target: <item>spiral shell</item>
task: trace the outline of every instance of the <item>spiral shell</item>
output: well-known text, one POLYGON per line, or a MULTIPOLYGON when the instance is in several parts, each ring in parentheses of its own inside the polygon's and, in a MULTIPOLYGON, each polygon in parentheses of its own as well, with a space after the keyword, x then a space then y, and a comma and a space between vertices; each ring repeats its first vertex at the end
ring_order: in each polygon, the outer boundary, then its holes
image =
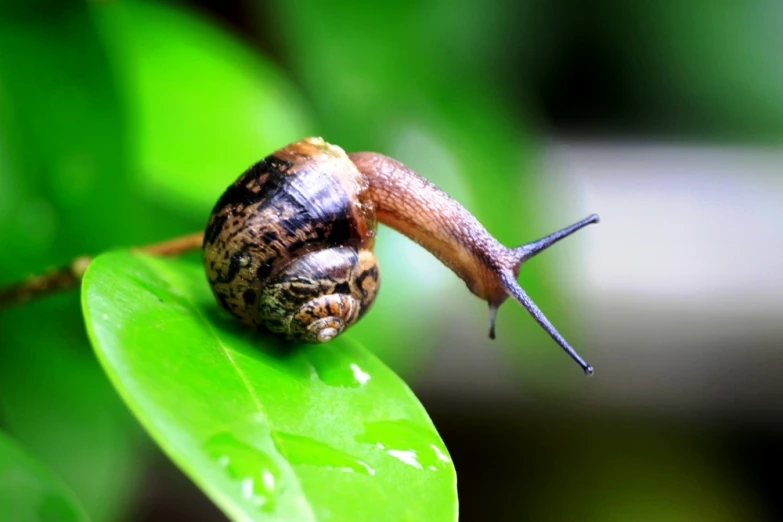
POLYGON ((292 338, 313 342, 325 342, 336 336, 366 313, 376 296, 379 284, 379 270, 372 250, 377 226, 374 206, 369 197, 367 182, 341 148, 325 143, 321 138, 307 138, 279 150, 252 166, 227 189, 215 206, 206 227, 202 253, 208 281, 219 305, 246 324, 284 334, 292 338))

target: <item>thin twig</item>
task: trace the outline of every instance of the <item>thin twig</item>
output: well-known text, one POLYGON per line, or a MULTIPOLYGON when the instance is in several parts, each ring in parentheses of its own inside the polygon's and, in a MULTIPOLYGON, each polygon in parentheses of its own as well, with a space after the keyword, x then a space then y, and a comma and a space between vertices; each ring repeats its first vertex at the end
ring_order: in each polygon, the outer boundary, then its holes
MULTIPOLYGON (((89 256, 81 256, 74 259, 69 265, 54 270, 48 273, 31 276, 22 281, 0 288, 0 308, 22 303, 29 300, 77 287, 93 258, 89 256)), ((162 256, 173 256, 200 248, 203 241, 203 233, 199 232, 149 245, 131 248, 133 251, 162 256)))

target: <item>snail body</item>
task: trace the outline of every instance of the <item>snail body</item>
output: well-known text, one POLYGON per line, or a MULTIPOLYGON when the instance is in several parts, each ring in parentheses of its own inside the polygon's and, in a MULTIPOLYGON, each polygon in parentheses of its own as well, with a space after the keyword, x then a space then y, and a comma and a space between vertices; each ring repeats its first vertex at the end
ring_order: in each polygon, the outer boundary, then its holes
POLYGON ((520 302, 552 337, 589 373, 593 372, 559 334, 516 282, 521 263, 555 242, 599 219, 594 215, 540 240, 510 249, 496 241, 466 209, 435 186, 392 158, 370 152, 349 153, 318 138, 307 138, 280 149, 248 169, 219 199, 208 221, 204 237, 202 256, 208 281, 219 304, 243 323, 308 342, 326 342, 338 335, 368 312, 378 292, 381 274, 373 250, 378 221, 385 224, 421 244, 464 280, 470 291, 490 304, 490 337, 494 339, 496 310, 509 296, 520 302))

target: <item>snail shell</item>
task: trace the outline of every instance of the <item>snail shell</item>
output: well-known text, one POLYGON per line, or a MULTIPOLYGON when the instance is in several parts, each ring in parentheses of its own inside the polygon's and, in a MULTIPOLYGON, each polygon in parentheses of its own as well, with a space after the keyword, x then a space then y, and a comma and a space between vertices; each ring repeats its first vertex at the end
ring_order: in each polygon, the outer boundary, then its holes
POLYGON ((327 342, 366 314, 377 295, 380 279, 377 261, 372 251, 377 225, 374 205, 369 196, 367 182, 342 149, 317 138, 309 138, 285 147, 252 166, 229 187, 216 204, 207 225, 202 252, 208 280, 216 298, 223 308, 246 324, 285 334, 290 338, 311 342, 327 342))

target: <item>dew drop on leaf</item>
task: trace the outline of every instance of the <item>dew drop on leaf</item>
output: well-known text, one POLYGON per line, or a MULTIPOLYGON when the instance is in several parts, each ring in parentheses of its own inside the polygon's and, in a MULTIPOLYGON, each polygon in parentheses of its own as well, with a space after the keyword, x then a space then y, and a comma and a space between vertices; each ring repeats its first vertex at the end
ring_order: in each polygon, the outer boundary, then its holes
POLYGON ((216 461, 218 465, 225 469, 231 479, 237 481, 243 497, 265 511, 274 510, 276 494, 280 486, 281 475, 278 467, 269 455, 239 440, 229 433, 221 433, 208 440, 205 447, 210 457, 216 461))
POLYGON ((451 461, 447 451, 441 442, 434 434, 419 426, 409 421, 403 420, 366 423, 364 433, 356 437, 356 441, 371 444, 384 451, 390 456, 405 464, 421 470, 437 471, 449 469, 451 461))
POLYGON ((340 387, 357 388, 361 387, 368 383, 372 378, 370 374, 362 368, 359 364, 340 351, 328 346, 319 345, 314 347, 308 347, 305 356, 313 367, 319 379, 324 383, 330 386, 340 387))
POLYGON ((375 470, 363 461, 349 454, 318 441, 307 437, 279 432, 273 432, 273 437, 280 451, 292 465, 310 465, 324 467, 343 472, 356 473, 368 475, 375 475, 375 470))

